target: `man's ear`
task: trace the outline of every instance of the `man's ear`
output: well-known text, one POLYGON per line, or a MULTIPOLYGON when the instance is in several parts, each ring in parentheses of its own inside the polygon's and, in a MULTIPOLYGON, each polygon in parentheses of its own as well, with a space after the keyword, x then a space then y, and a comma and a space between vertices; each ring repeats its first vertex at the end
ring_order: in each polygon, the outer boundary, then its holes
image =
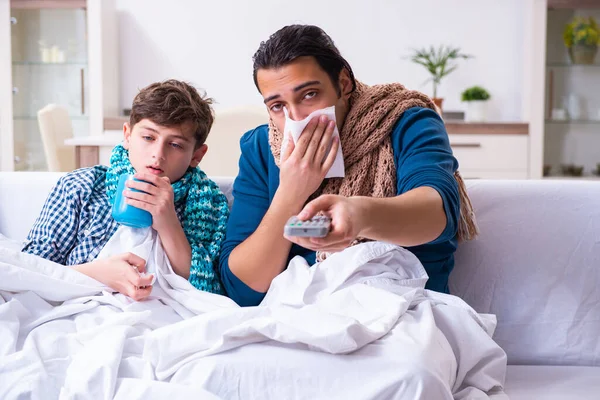
POLYGON ((339 76, 338 84, 340 88, 341 92, 341 97, 345 99, 349 99, 352 89, 352 80, 348 71, 346 68, 342 68, 342 69, 339 76))
POLYGON ((194 168, 197 167, 205 155, 208 149, 208 148, 207 144, 203 144, 194 151, 192 159, 190 163, 190 167, 194 168))
POLYGON ((129 122, 125 122, 123 126, 123 133, 124 137, 123 146, 126 150, 129 150, 129 147, 132 130, 131 129, 129 122))

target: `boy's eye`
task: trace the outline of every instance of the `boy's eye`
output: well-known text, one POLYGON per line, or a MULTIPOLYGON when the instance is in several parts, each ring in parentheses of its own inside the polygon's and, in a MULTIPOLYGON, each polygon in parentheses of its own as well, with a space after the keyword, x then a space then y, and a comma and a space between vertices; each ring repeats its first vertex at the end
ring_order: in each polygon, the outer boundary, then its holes
POLYGON ((150 136, 142 136, 142 138, 146 141, 150 141, 154 139, 150 136))
POLYGON ((182 149, 183 147, 177 143, 171 143, 171 146, 175 148, 182 149))

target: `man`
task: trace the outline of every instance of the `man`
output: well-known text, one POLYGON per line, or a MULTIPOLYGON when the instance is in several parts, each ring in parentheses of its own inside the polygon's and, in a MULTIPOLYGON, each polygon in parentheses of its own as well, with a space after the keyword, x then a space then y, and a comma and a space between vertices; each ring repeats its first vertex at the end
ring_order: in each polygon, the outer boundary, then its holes
POLYGON ((459 239, 468 239, 475 234, 471 211, 443 123, 430 99, 421 93, 408 90, 398 84, 369 87, 356 81, 351 68, 325 32, 316 26, 294 25, 282 28, 262 44, 254 56, 254 81, 270 114, 271 122, 246 133, 241 140, 240 172, 234 184, 234 202, 220 260, 221 277, 228 295, 242 306, 259 304, 274 278, 284 270, 292 257, 300 255, 313 265, 317 254, 321 259, 331 252, 340 251, 363 240, 385 241, 406 247, 420 259, 430 277, 426 288, 447 293, 447 281, 454 264, 453 256, 459 239), (298 214, 301 219, 309 218, 321 211, 332 218, 331 232, 323 239, 287 238, 283 236, 283 226, 291 216, 298 214), (307 126, 296 143, 289 137, 290 145, 282 149, 286 116, 293 120, 302 120, 313 112, 334 105, 336 122, 316 117, 307 126), (345 178, 324 179, 340 148, 344 158, 345 178), (340 140, 332 139, 336 123, 340 133, 340 140))

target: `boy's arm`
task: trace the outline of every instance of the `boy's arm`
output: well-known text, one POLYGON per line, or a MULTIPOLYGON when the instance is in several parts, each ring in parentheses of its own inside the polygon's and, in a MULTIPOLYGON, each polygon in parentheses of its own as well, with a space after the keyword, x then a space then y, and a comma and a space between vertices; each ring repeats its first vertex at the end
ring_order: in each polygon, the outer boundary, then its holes
POLYGON ((153 217, 153 227, 157 232, 161 240, 164 250, 175 273, 187 279, 197 287, 196 282, 198 278, 207 281, 218 282, 215 272, 215 266, 225 234, 227 220, 229 213, 227 199, 214 182, 209 182, 210 190, 205 191, 205 196, 210 196, 204 204, 198 204, 195 210, 198 214, 194 220, 186 221, 191 231, 198 233, 197 239, 188 239, 175 211, 173 189, 168 179, 142 173, 135 176, 143 182, 128 181, 127 186, 147 193, 126 191, 127 203, 136 207, 144 209, 151 213, 153 217), (211 277, 206 274, 215 274, 211 277), (191 244, 188 240, 194 240, 191 244))
MULTIPOLYGON (((89 182, 81 175, 71 173, 60 178, 48 197, 24 244, 22 251, 28 253, 36 255, 60 264, 66 265, 70 254, 76 243, 81 210, 84 198, 89 189, 89 182)), ((142 277, 137 273, 145 271, 145 261, 132 254, 126 253, 103 260, 97 260, 87 263, 72 266, 73 269, 91 277, 124 294, 136 300, 141 300, 150 294, 152 276, 142 277), (131 267, 136 266, 137 270, 131 267)))
POLYGON ((192 250, 184 231, 175 213, 175 218, 171 223, 164 226, 161 230, 157 230, 159 236, 164 250, 175 273, 189 280, 192 255, 192 250))
POLYGON ((209 286, 219 281, 216 273, 218 258, 225 235, 229 210, 226 196, 222 193, 216 184, 211 182, 212 192, 204 205, 197 205, 198 216, 194 220, 186 221, 192 230, 199 233, 197 240, 190 243, 181 224, 178 220, 158 227, 157 231, 161 239, 162 244, 174 270, 179 275, 186 278, 198 289, 207 290, 209 286), (215 273, 212 277, 206 275, 208 273, 215 273))
POLYGON ((173 189, 169 179, 145 173, 139 173, 134 176, 141 181, 129 181, 125 184, 128 188, 125 192, 126 202, 131 205, 147 211, 152 215, 153 221, 152 227, 156 230, 160 238, 164 250, 175 273, 187 279, 189 279, 192 254, 192 250, 175 210, 173 189), (135 188, 138 192, 130 191, 135 188))
POLYGON ((145 272, 145 260, 134 254, 130 253, 123 253, 104 259, 97 259, 91 262, 78 265, 72 266, 73 269, 88 276, 137 301, 141 301, 149 296, 152 290, 152 286, 153 275, 140 276, 140 272, 145 272))
POLYGON ((36 255, 60 264, 66 265, 68 257, 76 242, 81 205, 80 190, 77 189, 74 177, 69 175, 61 177, 50 193, 39 216, 35 222, 24 243, 22 251, 28 253, 36 255))

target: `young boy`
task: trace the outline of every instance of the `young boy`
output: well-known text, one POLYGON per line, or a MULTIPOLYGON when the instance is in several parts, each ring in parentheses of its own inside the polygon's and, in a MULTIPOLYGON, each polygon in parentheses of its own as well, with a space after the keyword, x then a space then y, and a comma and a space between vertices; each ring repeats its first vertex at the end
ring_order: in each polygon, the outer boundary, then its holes
POLYGON ((153 227, 157 232, 175 273, 187 279, 198 289, 216 293, 223 293, 216 271, 217 259, 224 236, 229 211, 226 198, 216 185, 197 167, 208 149, 205 142, 213 122, 211 99, 201 97, 196 89, 184 82, 170 80, 152 84, 141 90, 134 99, 129 123, 124 124, 124 141, 113 149, 109 167, 99 165, 70 172, 60 179, 50 194, 23 247, 24 251, 73 268, 136 300, 141 300, 150 295, 152 276, 139 276, 145 269, 145 261, 130 252, 102 260, 94 260, 118 228, 118 224, 110 215, 119 176, 123 173, 133 173, 142 182, 128 181, 128 188, 124 192, 128 204, 149 211, 153 218, 153 227), (131 191, 135 188, 145 193, 131 191))

